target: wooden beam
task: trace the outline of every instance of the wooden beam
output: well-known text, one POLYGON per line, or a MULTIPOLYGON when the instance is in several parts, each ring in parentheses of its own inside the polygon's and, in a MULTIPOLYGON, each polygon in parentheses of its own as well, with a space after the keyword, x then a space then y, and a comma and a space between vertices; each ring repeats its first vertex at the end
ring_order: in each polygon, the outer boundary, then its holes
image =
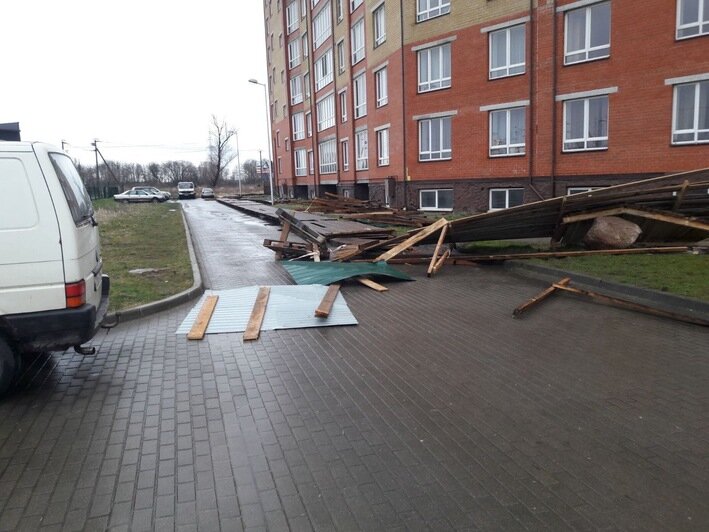
POLYGON ((339 284, 333 284, 329 286, 314 315, 317 317, 323 318, 327 318, 330 313, 335 300, 339 292, 340 286, 339 284))
POLYGON ((518 317, 523 313, 534 306, 543 301, 557 291, 559 287, 566 286, 571 282, 571 277, 565 277, 559 281, 524 303, 520 305, 513 310, 513 316, 518 317))
POLYGON ((356 280, 365 286, 380 292, 388 291, 388 288, 366 277, 357 277, 356 280))
POLYGON ((624 214, 653 220, 691 228, 703 230, 709 232, 709 224, 684 216, 672 213, 666 213, 654 211, 650 211, 638 208, 624 207, 615 207, 617 208, 606 209, 598 211, 573 215, 564 217, 564 223, 572 223, 580 221, 592 219, 602 216, 612 216, 624 214))
POLYGON ((246 330, 243 336, 243 341, 251 341, 259 338, 261 327, 270 293, 270 287, 260 287, 246 330))
POLYGON ((487 255, 470 255, 459 257, 464 260, 474 262, 490 262, 521 259, 550 258, 560 258, 582 256, 605 255, 643 254, 662 253, 674 253, 687 252, 690 248, 687 246, 672 246, 670 247, 625 248, 621 249, 597 250, 569 251, 535 252, 531 253, 518 253, 487 255))
POLYGON ((689 181, 685 180, 681 188, 677 193, 676 201, 675 202, 673 206, 672 210, 678 210, 684 198, 684 196, 687 190, 689 185, 689 181))
POLYGON ((436 246, 428 268, 427 275, 429 278, 434 272, 434 268, 436 265, 440 249, 443 243, 449 227, 449 225, 445 225, 442 229, 436 246))
POLYGON ((375 262, 387 260, 394 257, 400 253, 434 233, 448 224, 448 222, 445 218, 441 218, 429 226, 428 226, 418 231, 401 243, 374 259, 375 262))
POLYGON ((450 248, 443 253, 443 254, 436 262, 433 269, 433 274, 436 274, 446 262, 449 257, 450 257, 451 253, 450 248))
POLYGON ((187 340, 202 340, 205 336, 208 325, 218 301, 219 297, 220 296, 213 295, 207 296, 202 306, 192 327, 187 335, 187 340))

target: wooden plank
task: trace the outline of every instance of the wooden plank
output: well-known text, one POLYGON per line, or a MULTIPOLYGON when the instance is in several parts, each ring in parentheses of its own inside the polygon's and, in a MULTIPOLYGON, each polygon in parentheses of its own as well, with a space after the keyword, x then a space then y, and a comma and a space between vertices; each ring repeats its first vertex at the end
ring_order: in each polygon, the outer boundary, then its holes
POLYGON ((686 227, 703 230, 709 232, 709 224, 680 215, 646 210, 638 208, 624 207, 618 207, 616 208, 603 210, 564 217, 564 223, 572 223, 585 220, 592 219, 602 216, 611 216, 625 214, 686 227))
POLYGON ((561 287, 566 286, 570 283, 571 279, 570 276, 562 279, 524 303, 520 305, 513 310, 513 316, 518 317, 526 311, 546 299, 554 293, 561 287))
POLYGON ((356 280, 362 284, 370 288, 380 292, 388 291, 388 288, 366 277, 357 277, 356 280))
POLYGON ((381 261, 385 261, 395 256, 439 230, 448 225, 449 222, 444 218, 441 218, 429 226, 428 226, 416 232, 403 242, 374 259, 375 262, 381 261))
POLYGON ((568 251, 537 252, 529 253, 518 253, 487 255, 469 255, 461 258, 467 261, 474 262, 489 262, 523 259, 548 258, 558 258, 582 256, 603 255, 646 254, 657 253, 676 253, 687 252, 690 248, 687 246, 664 246, 662 247, 626 248, 620 249, 598 250, 568 251))
POLYGON ((675 202, 673 206, 673 210, 678 210, 683 200, 689 185, 689 180, 685 180, 681 188, 677 193, 676 201, 675 202))
POLYGON ((333 284, 329 286, 327 291, 320 303, 314 314, 316 317, 327 318, 330 313, 335 300, 339 292, 340 286, 339 284, 333 284))
POLYGON ((451 253, 450 249, 449 249, 445 251, 445 252, 438 260, 434 266, 433 270, 433 274, 436 274, 447 260, 450 257, 451 253))
POLYGON ((434 268, 437 262, 440 249, 443 243, 449 227, 449 225, 445 225, 442 229, 436 246, 428 268, 427 275, 429 278, 434 272, 434 268))
POLYGON ((202 306, 192 327, 187 335, 187 340, 202 340, 205 336, 208 325, 218 301, 219 297, 220 296, 213 295, 207 296, 202 306))
POLYGON ((250 341, 258 339, 266 309, 270 293, 270 287, 260 287, 246 330, 243 336, 243 341, 250 341))

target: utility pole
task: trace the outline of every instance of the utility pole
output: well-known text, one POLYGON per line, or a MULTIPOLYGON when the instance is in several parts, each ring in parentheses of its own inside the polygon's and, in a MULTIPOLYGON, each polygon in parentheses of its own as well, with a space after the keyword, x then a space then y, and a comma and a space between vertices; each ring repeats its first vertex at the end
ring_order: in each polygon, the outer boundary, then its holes
POLYGON ((62 151, 65 151, 65 144, 69 144, 64 140, 61 140, 61 147, 62 151))
MULTIPOLYGON (((262 155, 262 151, 259 149, 259 175, 259 179, 262 183, 263 186, 263 169, 262 165, 263 165, 262 155)), ((264 188, 265 190, 265 185, 264 188)))
POLYGON ((98 147, 97 145, 98 139, 94 139, 94 141, 92 144, 93 148, 94 146, 95 156, 95 187, 94 196, 98 189, 100 177, 99 173, 98 152, 98 147))
POLYGON ((236 142, 236 146, 237 150, 236 154, 237 162, 237 174, 239 186, 239 194, 241 197, 242 193, 242 186, 241 171, 240 160, 239 149, 238 128, 235 132, 236 142))

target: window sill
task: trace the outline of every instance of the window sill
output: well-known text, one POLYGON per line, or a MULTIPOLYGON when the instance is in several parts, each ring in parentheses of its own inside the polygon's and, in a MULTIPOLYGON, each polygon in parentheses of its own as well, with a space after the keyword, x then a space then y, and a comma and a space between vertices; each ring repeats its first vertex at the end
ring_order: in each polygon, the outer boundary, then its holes
POLYGON ((600 57, 588 59, 581 60, 568 63, 566 61, 566 57, 564 57, 564 67, 594 62, 605 60, 610 58, 610 54, 608 54, 608 55, 600 57))
POLYGON ((514 77, 523 76, 527 73, 526 70, 523 72, 518 73, 503 75, 505 76, 491 77, 489 74, 488 80, 491 81, 495 81, 514 77))
POLYGON ((709 33, 699 33, 699 34, 682 37, 680 37, 676 35, 675 40, 676 42, 681 41, 691 40, 692 39, 702 37, 709 37, 709 33))
POLYGON ((418 162, 423 163, 432 163, 444 161, 448 161, 452 160, 452 156, 450 157, 431 159, 418 159, 418 162))
POLYGON ((601 148, 589 148, 570 150, 562 149, 562 153, 569 154, 578 153, 595 152, 608 151, 609 147, 605 147, 601 148))
POLYGON ((489 154, 489 158, 495 158, 493 159, 501 158, 518 157, 522 157, 526 155, 526 151, 522 153, 506 154, 496 154, 498 155, 489 154))
POLYGON ((438 88, 423 90, 418 89, 417 94, 423 94, 440 91, 444 90, 448 90, 452 88, 452 85, 447 86, 438 88))
POLYGON ((424 207, 420 207, 418 210, 421 212, 452 212, 454 208, 442 208, 424 207))
POLYGON ((693 146, 709 144, 709 140, 698 140, 698 141, 676 142, 671 142, 670 147, 674 147, 693 146))
POLYGON ((419 20, 417 15, 416 25, 417 24, 421 24, 426 22, 432 20, 445 16, 450 14, 450 10, 447 12, 436 15, 428 16, 427 18, 419 20))

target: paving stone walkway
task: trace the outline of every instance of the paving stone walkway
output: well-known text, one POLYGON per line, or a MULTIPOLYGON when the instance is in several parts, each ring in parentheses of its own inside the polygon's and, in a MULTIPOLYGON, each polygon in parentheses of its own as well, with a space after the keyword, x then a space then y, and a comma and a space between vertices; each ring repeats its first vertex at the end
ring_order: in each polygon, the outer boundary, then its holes
MULTIPOLYGON (((446 267, 432 280, 419 267, 406 269, 417 281, 388 284, 391 291, 381 294, 357 285, 342 287, 359 326, 263 332, 259 342, 243 344, 240 334, 211 335, 199 343, 174 335, 190 304, 98 334, 96 357, 83 357, 72 352, 36 355, 18 391, 0 402, 0 530, 589 530, 707 530, 709 523, 709 333, 705 329, 561 297, 550 300, 521 320, 512 319, 511 310, 543 286, 492 267, 446 267)), ((277 230, 214 203, 194 201, 186 207, 210 288, 291 282, 260 242, 277 230)))

